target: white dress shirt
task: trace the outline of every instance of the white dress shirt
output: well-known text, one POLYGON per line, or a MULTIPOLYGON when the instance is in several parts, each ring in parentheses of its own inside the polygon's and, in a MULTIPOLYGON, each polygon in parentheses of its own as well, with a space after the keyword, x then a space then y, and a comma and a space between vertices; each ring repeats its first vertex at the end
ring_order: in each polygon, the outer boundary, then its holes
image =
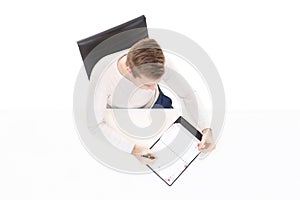
MULTIPOLYGON (((118 61, 125 54, 121 54, 116 60, 112 61, 110 65, 103 72, 96 86, 94 97, 94 110, 98 126, 102 131, 109 142, 119 149, 126 152, 131 153, 135 144, 134 142, 116 132, 115 130, 106 123, 104 119, 105 111, 108 108, 152 108, 158 97, 159 93, 157 86, 154 90, 148 90, 139 88, 121 74, 118 69, 117 65, 118 61)), ((207 116, 208 116, 198 95, 187 82, 176 70, 171 62, 165 54, 166 60, 165 69, 165 73, 160 81, 168 86, 172 90, 173 90, 178 97, 183 100, 185 108, 196 122, 196 127, 201 130, 211 127, 207 116)))

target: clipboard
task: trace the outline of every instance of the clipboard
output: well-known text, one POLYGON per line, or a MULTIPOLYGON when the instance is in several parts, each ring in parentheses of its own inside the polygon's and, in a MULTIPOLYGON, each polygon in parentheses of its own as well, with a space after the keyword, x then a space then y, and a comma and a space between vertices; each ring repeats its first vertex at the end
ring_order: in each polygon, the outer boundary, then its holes
POLYGON ((155 162, 147 165, 158 177, 164 181, 167 185, 172 186, 173 184, 190 165, 200 153, 197 146, 200 142, 202 138, 202 133, 194 127, 186 120, 181 116, 163 133, 163 135, 149 148, 153 150, 157 158, 155 162))

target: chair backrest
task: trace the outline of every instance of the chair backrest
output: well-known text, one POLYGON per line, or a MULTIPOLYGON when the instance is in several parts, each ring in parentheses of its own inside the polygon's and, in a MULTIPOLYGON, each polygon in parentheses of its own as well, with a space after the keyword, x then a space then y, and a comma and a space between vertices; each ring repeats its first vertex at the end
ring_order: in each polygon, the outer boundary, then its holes
POLYGON ((146 19, 144 15, 127 22, 105 31, 77 42, 84 64, 88 78, 89 80, 95 64, 102 58, 110 54, 126 49, 130 48, 133 44, 142 39, 148 37, 148 33, 147 28, 146 19))

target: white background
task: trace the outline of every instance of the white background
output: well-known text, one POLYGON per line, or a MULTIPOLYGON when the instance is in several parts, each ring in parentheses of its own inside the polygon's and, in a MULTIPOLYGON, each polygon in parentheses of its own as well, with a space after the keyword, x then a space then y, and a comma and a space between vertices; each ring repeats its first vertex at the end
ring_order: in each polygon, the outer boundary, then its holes
POLYGON ((175 3, 175 1, 80 1, 1 1, 0 6, 1 36, 0 53, 1 57, 0 80, 0 199, 168 199, 181 199, 185 198, 206 199, 299 199, 300 171, 299 156, 300 122, 299 61, 300 45, 300 7, 297 1, 213 1, 202 1, 175 3), (225 87, 227 111, 223 135, 215 151, 206 160, 196 160, 171 188, 152 174, 135 176, 116 172, 101 165, 89 155, 81 144, 76 132, 72 114, 72 98, 75 81, 82 63, 76 41, 137 17, 143 14, 147 17, 148 27, 169 29, 184 34, 202 46, 212 59, 217 67, 225 87))

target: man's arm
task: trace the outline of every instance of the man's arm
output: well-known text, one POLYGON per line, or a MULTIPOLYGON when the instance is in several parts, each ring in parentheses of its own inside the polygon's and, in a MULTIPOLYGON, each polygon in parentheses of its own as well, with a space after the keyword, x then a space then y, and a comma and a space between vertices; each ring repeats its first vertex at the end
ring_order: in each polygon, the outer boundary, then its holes
POLYGON ((108 141, 117 148, 128 153, 130 153, 133 151, 135 144, 131 141, 119 133, 118 133, 111 127, 104 120, 107 102, 108 96, 105 88, 103 87, 97 87, 96 90, 94 98, 94 108, 96 120, 97 123, 102 132, 108 141))
POLYGON ((199 150, 204 153, 211 151, 215 148, 215 144, 212 137, 212 130, 210 126, 210 116, 208 111, 205 107, 198 94, 186 80, 186 77, 182 77, 179 73, 175 71, 173 64, 170 60, 167 60, 166 65, 166 73, 163 78, 163 80, 177 95, 179 97, 183 100, 186 110, 190 115, 195 123, 197 129, 202 131, 203 134, 202 139, 198 146, 199 150))
POLYGON ((94 99, 94 104, 96 120, 99 127, 108 141, 117 148, 125 152, 133 154, 139 160, 143 163, 149 164, 150 163, 154 161, 147 158, 142 157, 142 155, 149 155, 153 157, 156 157, 153 153, 153 151, 146 147, 136 144, 125 137, 121 134, 117 132, 111 127, 107 124, 104 118, 105 114, 108 96, 106 91, 105 88, 97 88, 96 91, 94 99))
POLYGON ((196 127, 201 131, 205 129, 210 128, 210 116, 208 111, 205 107, 197 91, 187 82, 186 77, 181 76, 175 69, 172 62, 170 60, 166 60, 166 72, 162 80, 170 87, 183 102, 187 112, 191 115, 192 119, 196 124, 196 127))

